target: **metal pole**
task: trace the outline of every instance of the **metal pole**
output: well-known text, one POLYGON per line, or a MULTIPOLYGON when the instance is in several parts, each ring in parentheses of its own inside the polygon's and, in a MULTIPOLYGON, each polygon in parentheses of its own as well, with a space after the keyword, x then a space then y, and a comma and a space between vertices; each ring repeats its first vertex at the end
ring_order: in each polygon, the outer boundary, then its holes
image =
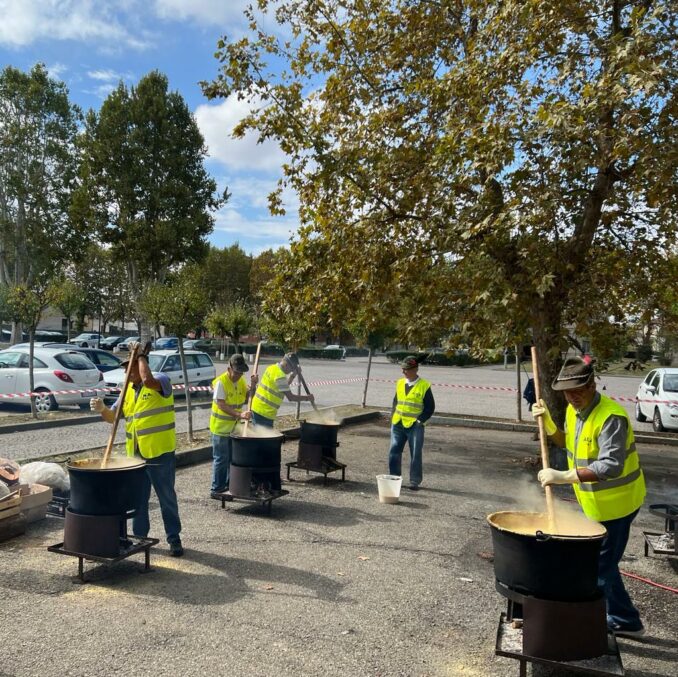
POLYGON ((517 414, 517 421, 522 423, 522 413, 521 406, 522 408, 521 398, 522 394, 521 381, 520 358, 519 352, 518 351, 519 347, 517 344, 515 348, 516 360, 516 372, 517 394, 516 398, 517 414))
MULTIPOLYGON (((301 402, 297 399, 296 406, 296 419, 299 420, 300 416, 300 410, 301 402)), ((301 382, 297 380, 297 396, 300 397, 301 395, 301 382)))
POLYGON ((367 371, 365 381, 363 396, 362 403, 362 407, 365 408, 366 406, 366 399, 369 382, 373 350, 370 346, 369 350, 367 371))

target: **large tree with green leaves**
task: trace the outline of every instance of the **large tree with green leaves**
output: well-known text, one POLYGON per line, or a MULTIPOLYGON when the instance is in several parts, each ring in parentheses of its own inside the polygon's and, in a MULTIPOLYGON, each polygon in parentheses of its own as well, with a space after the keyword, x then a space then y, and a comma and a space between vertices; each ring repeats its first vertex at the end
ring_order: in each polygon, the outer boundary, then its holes
MULTIPOLYGON (((262 139, 276 138, 289 157, 283 179, 300 194, 302 228, 274 284, 270 303, 328 317, 339 327, 367 308, 398 318, 401 339, 419 343, 449 333, 454 324, 476 348, 512 345, 530 337, 539 349, 541 379, 549 384, 574 337, 608 332, 612 315, 618 319, 634 312, 634 287, 649 267, 664 259, 676 242, 676 19, 667 0, 442 0, 430 3, 405 0, 325 0, 273 3, 261 0, 264 24, 252 14, 252 36, 219 44, 220 73, 204 90, 212 98, 236 94, 252 101, 252 110, 235 130, 238 135, 254 129, 262 139), (286 25, 279 38, 266 30, 272 18, 286 25)), ((269 199, 275 212, 280 210, 279 194, 269 199)))
POLYGON ((249 301, 250 297, 249 281, 252 264, 252 257, 246 254, 239 244, 235 244, 221 249, 211 246, 201 268, 201 276, 212 305, 224 307, 249 301))
POLYGON ((84 156, 76 213, 81 220, 96 229, 101 240, 118 259, 126 263, 132 292, 135 299, 149 283, 162 283, 172 268, 184 263, 203 259, 208 249, 206 238, 213 228, 212 212, 224 202, 226 195, 217 195, 215 182, 205 170, 206 146, 196 122, 180 93, 169 91, 167 76, 155 71, 143 77, 135 87, 127 88, 122 82, 105 100, 99 112, 88 112, 86 129, 81 140, 84 156))
MULTIPOLYGON (((68 217, 77 173, 78 157, 75 142, 80 113, 70 102, 65 84, 50 78, 44 66, 38 63, 28 74, 8 65, 0 74, 0 285, 31 288, 38 284, 37 280, 59 268, 60 264, 76 255, 81 243, 81 231, 74 227, 68 217)), ((21 340, 21 327, 15 325, 12 340, 21 340)))

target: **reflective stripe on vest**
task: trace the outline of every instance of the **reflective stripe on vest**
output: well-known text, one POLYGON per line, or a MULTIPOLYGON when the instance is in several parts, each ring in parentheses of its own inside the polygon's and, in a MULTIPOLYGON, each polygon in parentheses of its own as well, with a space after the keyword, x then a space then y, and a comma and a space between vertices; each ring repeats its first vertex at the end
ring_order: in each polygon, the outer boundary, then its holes
MULTIPOLYGON (((244 378, 240 377, 236 383, 231 380, 227 372, 214 379, 212 386, 215 391, 218 381, 222 383, 225 394, 225 403, 240 412, 247 398, 247 387, 244 378)), ((221 436, 228 436, 233 429, 239 417, 235 417, 225 412, 218 407, 217 402, 213 400, 209 428, 212 433, 221 436)))
POLYGON ((252 403, 252 410, 258 414, 269 419, 275 419, 279 408, 284 398, 284 394, 280 390, 287 382, 287 376, 278 364, 272 364, 265 371, 255 393, 252 403))
POLYGON ((423 410, 423 400, 426 393, 430 387, 430 383, 420 377, 407 394, 405 388, 407 380, 403 378, 397 382, 396 389, 396 406, 392 418, 392 424, 402 423, 403 427, 408 428, 412 426, 423 410))
POLYGON ((133 456, 135 451, 135 442, 141 456, 145 458, 155 458, 165 453, 175 451, 176 445, 174 401, 172 394, 165 398, 160 392, 143 386, 136 397, 134 387, 130 384, 125 395, 122 412, 126 419, 126 450, 128 456, 133 456))
POLYGON ((624 417, 627 423, 626 456, 620 477, 573 485, 576 496, 586 516, 597 521, 607 521, 621 518, 632 513, 642 505, 646 493, 644 477, 640 464, 631 422, 625 410, 618 404, 609 398, 601 395, 601 399, 583 424, 575 450, 575 436, 577 421, 576 412, 572 406, 568 405, 566 415, 566 444, 568 452, 568 465, 570 469, 586 467, 597 458, 599 453, 598 438, 603 425, 610 416, 614 415, 624 417))

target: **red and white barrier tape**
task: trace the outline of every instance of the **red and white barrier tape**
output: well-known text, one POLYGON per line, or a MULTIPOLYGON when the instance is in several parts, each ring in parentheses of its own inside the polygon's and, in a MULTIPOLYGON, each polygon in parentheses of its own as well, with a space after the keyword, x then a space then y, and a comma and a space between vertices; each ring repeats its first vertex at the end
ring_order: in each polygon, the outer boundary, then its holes
MULTIPOLYGON (((489 386, 446 383, 430 383, 436 387, 487 391, 504 392, 516 394, 518 390, 511 387, 489 386)), ((32 394, 37 397, 50 395, 75 394, 86 392, 101 391, 105 392, 118 393, 120 388, 114 388, 94 386, 89 388, 79 389, 68 389, 36 392, 32 394)), ((364 382, 365 377, 355 377, 353 378, 312 381, 307 384, 310 386, 322 386, 364 382)), ((638 399, 622 396, 607 396, 616 401, 634 403, 638 401, 659 404, 678 405, 678 400, 662 400, 638 399)), ((0 399, 14 399, 31 398, 31 392, 23 393, 0 394, 0 399)), ((192 392, 199 391, 212 391, 212 386, 190 386, 188 390, 192 392)), ((397 379, 388 379, 372 378, 371 381, 375 382, 395 384, 397 379)), ((174 384, 172 390, 184 391, 186 388, 184 384, 174 384)))

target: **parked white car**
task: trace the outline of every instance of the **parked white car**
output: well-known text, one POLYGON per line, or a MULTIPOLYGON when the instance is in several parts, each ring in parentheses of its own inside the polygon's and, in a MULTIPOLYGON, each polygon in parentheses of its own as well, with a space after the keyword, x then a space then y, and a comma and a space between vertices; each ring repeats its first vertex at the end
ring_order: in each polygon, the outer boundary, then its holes
POLYGON ((82 333, 77 336, 71 339, 69 342, 81 347, 92 347, 97 348, 102 337, 99 333, 82 333))
MULTIPOLYGON (((100 394, 99 388, 103 385, 103 376, 92 362, 81 353, 61 348, 37 347, 34 351, 34 392, 41 393, 36 399, 36 407, 41 413, 56 409, 61 405, 77 404, 84 409, 89 408, 89 399, 100 394), (52 394, 54 391, 71 390, 79 391, 75 393, 52 394)), ((19 347, 0 351, 0 394, 17 394, 30 392, 29 381, 29 347, 19 347)), ((0 402, 13 401, 28 405, 30 401, 28 397, 7 399, 0 398, 0 402)))
POLYGON ((678 430, 678 368, 658 368, 649 372, 639 387, 636 396, 635 415, 637 420, 643 422, 651 418, 653 425, 653 429, 658 432, 666 430, 678 430))
MULTIPOLYGON (((186 362, 189 386, 210 386, 216 375, 216 370, 210 356, 205 352, 185 350, 184 353, 186 362)), ((148 356, 149 365, 152 371, 166 373, 170 378, 172 385, 183 385, 185 381, 181 367, 179 354, 177 350, 159 350, 150 352, 148 356)), ((125 368, 108 371, 105 375, 105 386, 107 390, 105 400, 115 400, 124 384, 125 376, 125 368)), ((175 390, 175 395, 184 393, 175 390)))
POLYGON ((325 345, 324 350, 336 350, 341 351, 341 359, 345 359, 346 355, 346 351, 347 352, 345 347, 337 344, 333 344, 329 345, 325 345))

